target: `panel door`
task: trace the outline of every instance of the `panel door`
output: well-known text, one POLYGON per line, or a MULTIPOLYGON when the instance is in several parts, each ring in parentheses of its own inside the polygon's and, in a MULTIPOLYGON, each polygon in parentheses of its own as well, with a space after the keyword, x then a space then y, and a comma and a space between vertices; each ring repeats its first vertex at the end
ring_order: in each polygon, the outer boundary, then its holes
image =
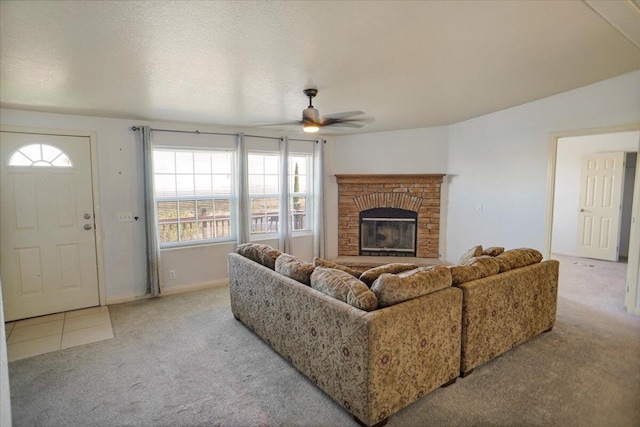
POLYGON ((626 154, 621 152, 602 153, 585 156, 582 165, 578 219, 578 235, 577 250, 578 256, 613 261, 618 261, 619 253, 619 241, 623 184, 625 168, 624 162, 626 154))
POLYGON ((95 227, 94 219, 91 165, 90 140, 86 137, 41 135, 22 133, 0 132, 0 268, 6 321, 99 305, 95 227))

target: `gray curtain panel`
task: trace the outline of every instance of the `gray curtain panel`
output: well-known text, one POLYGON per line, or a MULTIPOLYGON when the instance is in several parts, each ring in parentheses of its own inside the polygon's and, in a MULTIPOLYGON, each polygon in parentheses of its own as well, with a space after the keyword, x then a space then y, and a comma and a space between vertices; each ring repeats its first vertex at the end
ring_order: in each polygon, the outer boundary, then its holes
POLYGON ((324 150, 325 140, 316 140, 314 146, 314 154, 313 159, 314 163, 313 172, 313 183, 314 187, 313 198, 313 220, 314 224, 313 229, 313 253, 314 257, 325 258, 325 232, 324 228, 325 220, 324 193, 324 150))
POLYGON ((160 274, 160 250, 158 230, 158 220, 154 187, 153 160, 153 146, 150 126, 144 126, 141 128, 143 151, 144 187, 145 207, 145 214, 147 253, 147 292, 153 296, 157 296, 161 293, 160 274))
POLYGON ((280 141, 280 198, 280 214, 279 249, 284 252, 289 253, 291 252, 291 228, 289 214, 290 216, 289 197, 289 143, 287 137, 283 137, 280 141))
POLYGON ((236 143, 236 193, 238 200, 236 215, 236 245, 250 242, 249 197, 249 193, 247 167, 247 152, 244 139, 244 133, 238 133, 236 143))

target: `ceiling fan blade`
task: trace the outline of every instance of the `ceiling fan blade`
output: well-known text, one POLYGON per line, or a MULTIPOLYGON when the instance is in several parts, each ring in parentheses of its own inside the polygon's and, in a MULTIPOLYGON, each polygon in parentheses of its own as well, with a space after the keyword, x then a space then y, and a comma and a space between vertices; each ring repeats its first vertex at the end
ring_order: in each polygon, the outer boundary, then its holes
POLYGON ((364 115, 365 113, 361 111, 351 111, 349 112, 345 112, 333 114, 331 114, 323 116, 323 119, 344 119, 359 115, 364 115))
POLYGON ((355 122, 343 121, 345 122, 339 121, 339 122, 335 122, 330 124, 323 124, 322 126, 323 128, 328 126, 335 127, 341 127, 360 128, 364 126, 365 125, 355 122))
POLYGON ((297 121, 285 122, 275 123, 271 123, 261 124, 258 126, 286 126, 301 125, 303 122, 299 120, 297 121))

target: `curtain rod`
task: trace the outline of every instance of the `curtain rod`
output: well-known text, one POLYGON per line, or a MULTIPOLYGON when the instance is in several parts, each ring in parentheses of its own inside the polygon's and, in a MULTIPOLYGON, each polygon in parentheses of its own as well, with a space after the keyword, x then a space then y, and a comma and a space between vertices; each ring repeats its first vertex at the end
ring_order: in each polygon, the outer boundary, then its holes
MULTIPOLYGON (((232 133, 210 132, 205 132, 197 130, 193 131, 174 130, 166 129, 158 129, 150 128, 151 131, 161 132, 182 133, 195 134, 216 135, 233 136, 237 136, 239 133, 232 133)), ((280 140, 280 137, 271 137, 267 136, 253 135, 246 134, 243 136, 247 137, 260 138, 267 139, 280 140)), ((317 140, 309 140, 301 139, 289 138, 290 141, 314 142, 317 140)), ((137 126, 132 126, 130 130, 135 131, 141 130, 141 128, 137 126)))

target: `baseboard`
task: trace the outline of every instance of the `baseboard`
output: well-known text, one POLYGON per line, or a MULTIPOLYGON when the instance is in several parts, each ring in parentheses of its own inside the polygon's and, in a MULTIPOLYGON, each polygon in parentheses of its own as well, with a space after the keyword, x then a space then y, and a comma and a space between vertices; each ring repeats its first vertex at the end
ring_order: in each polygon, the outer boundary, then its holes
MULTIPOLYGON (((200 290, 212 288, 228 287, 228 278, 217 280, 171 288, 165 288, 161 290, 160 297, 167 295, 171 295, 180 293, 200 290)), ((108 298, 105 305, 110 305, 130 302, 140 300, 151 298, 151 295, 148 294, 144 295, 131 295, 112 298, 108 298)))
POLYGON ((161 291, 161 296, 166 295, 170 295, 185 292, 195 291, 200 290, 212 288, 217 288, 224 287, 228 286, 228 278, 194 284, 188 285, 172 288, 163 288, 161 291))
POLYGON ((130 295, 118 297, 111 298, 107 298, 106 303, 106 305, 110 305, 130 302, 145 299, 152 297, 148 294, 145 295, 130 295))

